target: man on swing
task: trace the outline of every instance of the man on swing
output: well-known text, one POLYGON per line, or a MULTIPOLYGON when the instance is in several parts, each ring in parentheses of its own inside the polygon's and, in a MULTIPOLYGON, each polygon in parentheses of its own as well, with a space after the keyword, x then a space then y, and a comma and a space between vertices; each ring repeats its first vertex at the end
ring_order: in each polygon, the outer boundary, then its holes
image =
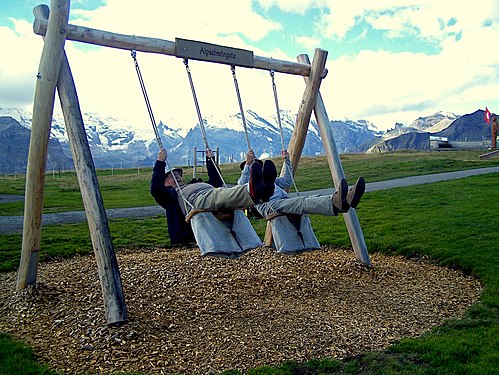
MULTIPOLYGON (((189 223, 184 222, 190 208, 214 211, 227 208, 231 209, 246 208, 254 205, 263 217, 267 217, 274 212, 296 214, 313 213, 334 216, 348 211, 350 207, 356 208, 365 189, 365 181, 361 177, 349 192, 347 182, 342 179, 339 189, 333 195, 325 196, 289 197, 281 185, 286 189, 291 183, 284 187, 283 182, 291 179, 277 178, 277 172, 275 164, 269 159, 264 163, 254 162, 254 154, 251 149, 247 156, 246 164, 237 185, 231 188, 221 187, 222 183, 220 172, 210 149, 206 151, 208 172, 209 178, 208 183, 193 179, 187 184, 183 181, 182 169, 176 168, 165 172, 167 152, 163 147, 159 152, 152 174, 150 192, 158 204, 166 210, 169 234, 172 244, 194 242, 194 237, 189 223)), ((287 152, 283 150, 283 156, 288 156, 287 152)))
POLYGON ((194 179, 186 184, 183 179, 183 172, 181 168, 175 168, 165 172, 166 165, 167 151, 162 147, 154 166, 151 181, 150 192, 158 204, 165 209, 167 218, 169 236, 172 244, 195 243, 194 236, 190 224, 186 222, 185 217, 191 208, 212 211, 227 208, 244 208, 268 201, 274 192, 274 183, 277 173, 274 163, 269 164, 262 169, 260 165, 256 165, 250 176, 248 184, 236 186, 230 188, 222 187, 223 183, 218 166, 210 149, 206 150, 206 163, 209 177, 208 182, 194 179))
MULTIPOLYGON (((281 154, 287 164, 284 175, 275 179, 275 187, 274 194, 269 198, 268 202, 263 202, 254 206, 257 212, 265 219, 276 213, 301 215, 304 214, 319 214, 329 216, 336 216, 340 213, 344 213, 348 212, 350 208, 356 208, 359 203, 361 198, 365 191, 365 181, 363 177, 359 178, 353 187, 349 190, 348 185, 345 179, 341 179, 339 189, 332 195, 315 195, 290 197, 285 190, 293 184, 292 168, 289 161, 289 153, 284 149, 281 154)), ((246 162, 241 163, 241 175, 237 182, 240 185, 246 184, 255 165, 262 164, 261 160, 255 158, 254 150, 250 149, 247 154, 246 158, 246 162)), ((274 163, 269 160, 265 160, 263 169, 269 163, 274 163)))

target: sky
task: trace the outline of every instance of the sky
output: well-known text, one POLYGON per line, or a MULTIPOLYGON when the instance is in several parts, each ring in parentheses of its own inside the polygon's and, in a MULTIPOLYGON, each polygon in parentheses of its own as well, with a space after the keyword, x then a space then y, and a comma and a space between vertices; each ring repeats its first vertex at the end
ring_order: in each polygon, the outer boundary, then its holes
MULTIPOLYGON (((210 0, 173 1, 157 0, 72 0, 68 23, 122 34, 142 36, 173 41, 177 37, 250 50, 256 55, 295 62, 298 55, 307 54, 311 61, 317 48, 328 51, 327 75, 322 81, 320 90, 329 119, 367 120, 382 130, 393 128, 396 122, 408 125, 418 118, 442 111, 461 115, 488 107, 492 112, 499 113, 499 1, 411 0, 210 0)), ((124 118, 136 127, 147 128, 151 124, 130 52, 67 40, 65 48, 75 81, 82 112, 92 112, 124 118)), ((32 111, 35 86, 44 39, 32 32, 33 8, 41 2, 29 0, 0 0, 0 36, 3 52, 0 62, 0 108, 15 107, 32 111)), ((136 53, 156 122, 176 121, 178 126, 191 127, 198 119, 184 64, 180 58, 158 54, 136 53)), ((230 68, 226 65, 191 60, 190 67, 202 116, 206 118, 237 114, 239 107, 230 68)), ((275 103, 269 71, 237 67, 236 72, 244 109, 264 115, 275 114, 275 103)), ((300 76, 276 73, 275 80, 280 108, 297 112, 305 90, 304 78, 300 76)))

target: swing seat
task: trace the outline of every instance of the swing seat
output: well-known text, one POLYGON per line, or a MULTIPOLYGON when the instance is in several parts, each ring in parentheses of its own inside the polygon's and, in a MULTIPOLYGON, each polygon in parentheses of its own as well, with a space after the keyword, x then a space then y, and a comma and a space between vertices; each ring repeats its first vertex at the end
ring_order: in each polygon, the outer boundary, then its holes
POLYGON ((186 217, 185 220, 186 222, 190 222, 192 218, 196 215, 200 213, 207 212, 211 212, 217 219, 221 221, 228 220, 232 220, 234 215, 234 209, 222 209, 215 211, 210 211, 202 209, 192 209, 186 217))
POLYGON ((320 249, 320 245, 313 231, 310 220, 309 215, 288 215, 277 213, 267 218, 270 223, 272 231, 272 245, 279 253, 286 254, 294 254, 302 252, 320 249))
POLYGON ((203 256, 216 256, 228 258, 237 258, 248 251, 263 245, 263 243, 255 231, 250 222, 242 210, 233 210, 233 216, 220 220, 216 217, 213 212, 201 210, 196 210, 189 218, 197 244, 203 256))

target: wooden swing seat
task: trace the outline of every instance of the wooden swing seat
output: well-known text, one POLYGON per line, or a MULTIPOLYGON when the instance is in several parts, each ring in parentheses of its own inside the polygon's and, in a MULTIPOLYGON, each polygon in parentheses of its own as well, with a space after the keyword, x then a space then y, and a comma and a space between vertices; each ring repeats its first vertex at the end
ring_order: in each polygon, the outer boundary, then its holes
POLYGON ((288 214, 277 212, 275 212, 267 217, 265 220, 270 221, 276 217, 285 216, 291 221, 294 219, 298 220, 299 219, 300 219, 302 215, 296 214, 288 214))
POLYGON ((263 244, 243 211, 235 209, 216 211, 221 214, 217 217, 213 211, 197 209, 191 211, 192 215, 189 218, 196 242, 200 250, 202 255, 219 256, 230 258, 236 258, 248 251, 258 247, 263 244))
POLYGON ((203 209, 192 209, 186 216, 185 220, 186 222, 190 222, 192 218, 196 215, 200 213, 207 212, 211 212, 217 219, 221 221, 225 220, 229 220, 233 218, 235 209, 230 208, 232 209, 220 209, 215 211, 211 211, 203 209))
POLYGON ((266 244, 275 248, 279 253, 292 254, 296 254, 305 251, 320 249, 320 245, 312 229, 308 215, 274 213, 266 218, 267 222, 267 228, 270 234, 265 240, 266 244))

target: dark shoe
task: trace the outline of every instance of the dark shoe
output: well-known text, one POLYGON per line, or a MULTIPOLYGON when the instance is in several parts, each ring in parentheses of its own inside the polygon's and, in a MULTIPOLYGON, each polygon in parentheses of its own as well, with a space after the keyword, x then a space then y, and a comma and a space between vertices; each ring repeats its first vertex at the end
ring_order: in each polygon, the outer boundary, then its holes
POLYGON ((268 202, 274 193, 275 188, 275 184, 272 182, 270 183, 262 183, 258 190, 259 190, 258 194, 262 201, 263 202, 268 202))
POLYGON ((345 179, 341 178, 337 191, 333 195, 332 199, 333 207, 333 212, 336 217, 340 213, 345 213, 349 211, 350 206, 347 202, 348 185, 345 179))
POLYGON ((254 202, 256 203, 260 200, 259 193, 260 188, 263 182, 263 174, 261 165, 258 163, 252 163, 250 169, 250 179, 249 183, 250 195, 254 202))
POLYGON ((277 170, 275 164, 270 160, 265 160, 263 166, 263 182, 266 184, 270 184, 270 183, 274 184, 277 177, 277 170))
POLYGON ((348 191, 347 198, 347 202, 351 208, 355 208, 357 207, 359 203, 361 198, 365 191, 365 181, 363 177, 360 177, 352 188, 348 191))
POLYGON ((275 164, 270 160, 266 160, 263 164, 263 168, 262 172, 263 174, 262 185, 257 188, 256 191, 259 198, 264 202, 268 202, 270 198, 274 193, 275 185, 275 181, 277 177, 277 170, 275 164))

